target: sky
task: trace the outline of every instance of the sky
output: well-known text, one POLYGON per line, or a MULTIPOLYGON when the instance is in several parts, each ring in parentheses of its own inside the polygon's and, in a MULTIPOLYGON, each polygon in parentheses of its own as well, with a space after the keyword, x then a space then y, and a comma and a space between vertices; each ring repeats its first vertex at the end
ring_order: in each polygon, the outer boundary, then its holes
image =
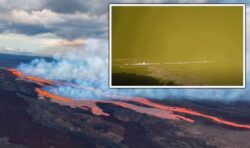
POLYGON ((223 60, 233 58, 242 63, 243 53, 243 7, 239 6, 235 7, 157 7, 118 7, 112 7, 112 58, 116 59, 125 58, 143 58, 164 59, 178 61, 209 60, 223 60))
POLYGON ((49 0, 0 0, 0 52, 10 52, 12 53, 53 55, 54 53, 67 51, 73 49, 82 49, 86 40, 94 38, 97 39, 108 39, 108 3, 176 3, 178 2, 183 3, 201 3, 234 2, 246 2, 243 0, 236 1, 214 0, 104 0, 49 0))

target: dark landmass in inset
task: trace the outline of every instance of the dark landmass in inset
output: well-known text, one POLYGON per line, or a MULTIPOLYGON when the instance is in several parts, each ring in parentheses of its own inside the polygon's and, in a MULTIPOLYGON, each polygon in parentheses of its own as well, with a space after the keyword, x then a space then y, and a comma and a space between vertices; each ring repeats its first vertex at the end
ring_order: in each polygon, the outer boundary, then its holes
POLYGON ((172 81, 165 81, 163 82, 155 78, 148 76, 142 75, 138 75, 134 73, 112 73, 112 85, 129 86, 129 85, 134 86, 161 86, 168 85, 172 86, 177 85, 172 81))

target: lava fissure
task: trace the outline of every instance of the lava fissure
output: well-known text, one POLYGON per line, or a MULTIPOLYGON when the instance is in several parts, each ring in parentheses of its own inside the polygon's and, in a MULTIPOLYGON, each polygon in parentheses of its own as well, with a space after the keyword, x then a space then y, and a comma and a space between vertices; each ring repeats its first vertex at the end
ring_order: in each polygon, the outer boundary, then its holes
POLYGON ((140 99, 133 99, 133 101, 137 102, 153 107, 160 109, 173 111, 174 112, 178 112, 187 114, 197 116, 203 117, 209 119, 210 119, 219 123, 220 123, 231 126, 242 128, 246 128, 250 129, 250 125, 248 125, 240 124, 224 120, 217 117, 216 117, 209 115, 204 114, 199 112, 184 108, 180 107, 174 107, 163 105, 149 101, 149 100, 142 98, 138 98, 140 99))
POLYGON ((51 81, 47 80, 37 77, 32 76, 28 76, 21 72, 16 70, 17 69, 10 68, 6 69, 9 71, 14 75, 20 78, 35 82, 39 84, 47 85, 51 85, 54 83, 51 81))
POLYGON ((32 76, 28 76, 21 72, 14 69, 9 68, 8 70, 14 75, 21 78, 40 84, 45 85, 64 85, 86 90, 91 91, 97 94, 102 96, 109 97, 111 100, 88 100, 84 99, 80 101, 75 100, 71 98, 68 98, 53 94, 47 91, 37 88, 35 90, 39 95, 44 97, 49 98, 53 101, 58 103, 67 105, 74 108, 77 107, 82 109, 91 111, 92 113, 96 115, 108 116, 110 115, 97 106, 97 103, 107 103, 112 104, 144 114, 164 119, 179 120, 183 120, 192 123, 194 122, 194 120, 174 113, 182 113, 194 116, 202 117, 216 122, 222 124, 234 127, 241 128, 250 129, 250 125, 242 124, 237 123, 229 121, 213 116, 202 113, 185 108, 181 107, 176 107, 164 105, 150 101, 144 98, 136 98, 125 96, 120 96, 104 92, 103 90, 90 87, 79 86, 75 84, 47 80, 37 77, 32 76), (131 101, 145 105, 149 107, 138 106, 125 101, 131 101), (112 99, 117 99, 113 101, 112 99))

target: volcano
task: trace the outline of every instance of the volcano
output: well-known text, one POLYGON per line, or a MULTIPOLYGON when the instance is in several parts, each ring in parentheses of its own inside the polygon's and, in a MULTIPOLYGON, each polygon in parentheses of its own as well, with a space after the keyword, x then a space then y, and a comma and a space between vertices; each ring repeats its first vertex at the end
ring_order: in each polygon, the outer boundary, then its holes
POLYGON ((68 148, 73 147, 77 148, 88 147, 133 147, 137 148, 142 147, 148 148, 159 147, 181 148, 190 147, 202 147, 206 148, 223 147, 235 147, 246 148, 250 147, 250 112, 250 103, 241 101, 228 103, 211 101, 193 101, 182 99, 172 99, 154 100, 154 98, 138 98, 116 95, 105 92, 96 88, 84 87, 69 83, 64 82, 47 80, 42 78, 27 75, 13 68, 7 68, 5 64, 0 70, 1 115, 0 132, 1 136, 0 141, 0 147, 33 147, 37 148, 52 147, 68 148), (44 87, 55 85, 63 85, 80 88, 83 91, 89 91, 94 92, 109 99, 84 98, 77 100, 48 92, 44 87))

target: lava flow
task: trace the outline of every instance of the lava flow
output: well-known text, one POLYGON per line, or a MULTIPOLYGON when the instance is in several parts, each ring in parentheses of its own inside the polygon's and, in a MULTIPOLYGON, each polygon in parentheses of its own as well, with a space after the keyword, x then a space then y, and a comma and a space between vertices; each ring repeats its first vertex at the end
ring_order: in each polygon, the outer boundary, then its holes
POLYGON ((9 71, 14 75, 23 79, 24 79, 35 82, 41 84, 46 85, 50 85, 54 82, 51 81, 36 77, 32 76, 28 76, 21 72, 16 70, 17 69, 10 68, 6 69, 9 71))
POLYGON ((183 113, 191 115, 203 117, 209 119, 210 119, 219 123, 220 123, 231 126, 242 128, 246 128, 250 129, 250 125, 245 125, 232 122, 221 119, 220 118, 208 115, 195 111, 181 107, 174 107, 163 105, 149 101, 149 100, 142 98, 138 99, 134 99, 133 101, 141 103, 149 106, 163 110, 168 110, 170 111, 183 113))
POLYGON ((79 101, 69 98, 56 95, 36 87, 35 91, 39 94, 40 97, 47 98, 51 99, 51 101, 56 102, 60 104, 67 105, 73 108, 79 108, 91 111, 94 115, 111 116, 104 111, 99 107, 98 108, 98 103, 112 104, 117 106, 135 111, 139 113, 145 114, 156 117, 164 119, 179 120, 183 120, 192 123, 194 122, 194 120, 174 113, 182 113, 194 116, 199 116, 216 122, 222 124, 234 127, 241 128, 250 129, 250 125, 241 124, 229 121, 213 116, 205 114, 185 108, 181 107, 176 107, 164 105, 150 101, 144 98, 135 98, 124 96, 117 96, 112 94, 108 94, 99 89, 94 88, 90 87, 86 87, 78 86, 74 84, 69 84, 60 82, 44 80, 44 79, 32 76, 27 76, 23 73, 14 69, 8 69, 11 73, 23 79, 35 82, 43 86, 46 85, 53 85, 54 83, 59 84, 66 85, 87 91, 92 91, 102 96, 108 97, 112 100, 81 99, 83 100, 79 101), (135 102, 142 105, 137 105, 129 103, 129 101, 135 102))

